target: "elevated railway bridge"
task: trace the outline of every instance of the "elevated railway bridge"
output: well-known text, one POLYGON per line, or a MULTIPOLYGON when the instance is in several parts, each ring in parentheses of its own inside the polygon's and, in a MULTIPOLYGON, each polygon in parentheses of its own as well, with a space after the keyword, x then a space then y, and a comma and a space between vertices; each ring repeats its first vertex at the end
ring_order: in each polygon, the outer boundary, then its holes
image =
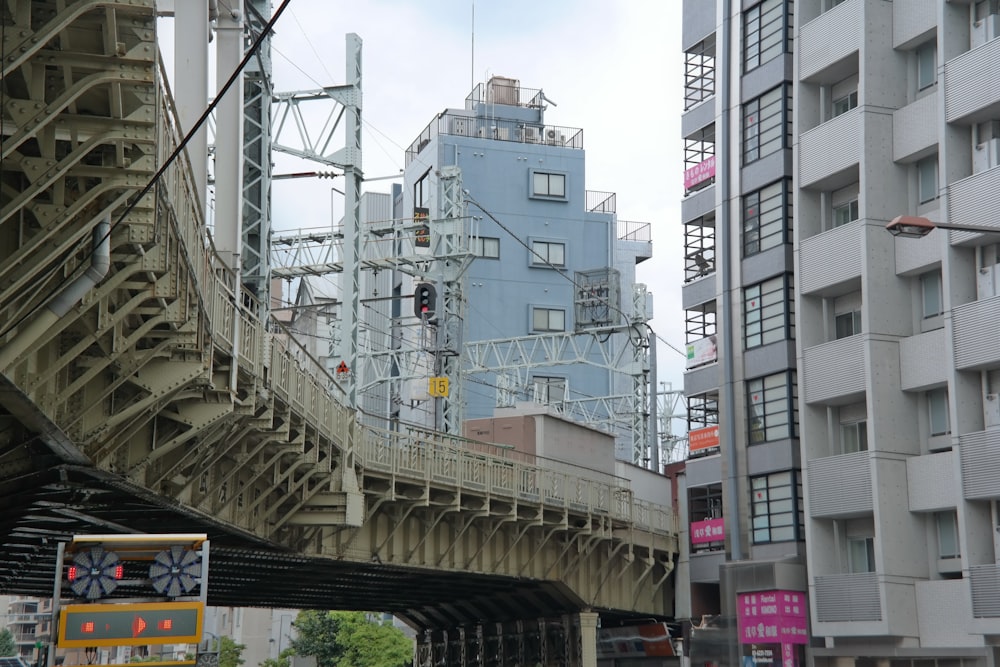
POLYGON ((209 604, 390 611, 419 629, 424 660, 472 661, 490 643, 510 646, 482 664, 513 664, 533 641, 535 654, 563 655, 564 665, 587 662, 595 624, 672 616, 672 569, 677 550, 677 519, 672 509, 640 500, 623 478, 535 459, 500 447, 420 430, 383 431, 361 423, 338 384, 278 328, 215 250, 186 153, 173 157, 182 137, 157 48, 154 0, 4 0, 0 7, 3 30, 0 206, 0 593, 50 596, 57 544, 77 532, 206 532, 212 541, 209 604))

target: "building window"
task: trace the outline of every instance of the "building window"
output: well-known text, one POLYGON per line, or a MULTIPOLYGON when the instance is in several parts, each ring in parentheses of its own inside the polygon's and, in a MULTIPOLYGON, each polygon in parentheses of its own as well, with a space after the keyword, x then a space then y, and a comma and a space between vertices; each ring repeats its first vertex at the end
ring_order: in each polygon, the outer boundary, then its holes
POLYGON ((788 181, 782 180, 743 197, 743 255, 747 257, 788 242, 791 237, 789 226, 791 211, 788 181))
POLYGON ((533 184, 532 191, 533 196, 560 198, 566 198, 566 176, 563 174, 540 172, 533 172, 532 181, 533 184))
POLYGON ((749 423, 749 435, 751 444, 797 437, 797 389, 795 372, 788 371, 746 381, 749 423))
POLYGON ((917 90, 921 91, 932 86, 936 83, 937 72, 936 71, 936 44, 932 41, 920 47, 916 51, 917 75, 917 90))
POLYGON ((833 227, 837 227, 859 219, 859 209, 858 200, 855 199, 833 207, 833 215, 832 217, 833 227))
POLYGON ((720 521, 723 517, 722 492, 722 487, 720 483, 688 488, 689 524, 691 528, 691 548, 693 552, 710 551, 717 551, 724 548, 724 531, 720 521))
POLYGON ((873 537, 848 538, 848 559, 849 571, 853 573, 875 572, 874 542, 873 537))
POLYGON ((928 318, 935 317, 943 313, 943 302, 942 281, 940 271, 933 271, 921 275, 920 280, 921 288, 923 317, 928 318))
POLYGON ((931 436, 938 436, 950 433, 950 427, 948 409, 948 393, 946 388, 939 388, 928 391, 927 395, 930 431, 931 436))
POLYGON ((802 488, 792 470, 751 478, 751 515, 753 542, 757 544, 798 540, 803 531, 802 521, 799 510, 802 499, 802 488))
POLYGON ((495 259, 499 259, 500 255, 500 239, 493 237, 472 237, 472 252, 478 257, 495 259))
POLYGON ((560 309, 534 307, 532 310, 532 330, 536 332, 560 332, 565 331, 565 311, 560 309))
POLYGON ((839 314, 835 316, 836 339, 840 339, 852 336, 861 333, 862 329, 861 324, 861 314, 860 310, 855 310, 850 312, 839 314))
POLYGON ((790 138, 791 125, 790 96, 787 92, 788 88, 782 85, 745 104, 743 111, 743 163, 748 164, 791 145, 790 138))
POLYGON ((854 91, 837 99, 832 102, 832 117, 838 116, 857 107, 858 103, 858 96, 856 91, 854 91))
POLYGON ((851 423, 841 423, 841 443, 844 454, 850 454, 859 452, 868 451, 867 430, 867 421, 859 421, 851 423))
POLYGON ((413 184, 413 193, 414 207, 419 207, 423 208, 428 207, 432 196, 430 179, 431 173, 430 169, 413 184))
POLYGON ((744 70, 749 71, 790 50, 788 46, 790 41, 788 28, 791 14, 790 3, 786 0, 765 0, 759 4, 743 12, 744 24, 744 70))
POLYGON ((541 241, 532 241, 530 263, 534 265, 540 265, 565 266, 565 243, 541 241))
POLYGON ((744 289, 744 344, 747 349, 783 340, 794 340, 794 302, 790 294, 793 290, 790 276, 782 275, 744 289))
POLYGON ((924 204, 934 200, 938 197, 937 155, 918 161, 916 165, 918 184, 918 200, 920 204, 924 204))
POLYGON ((956 511, 952 511, 936 512, 934 516, 937 530, 938 550, 939 559, 951 559, 960 557, 960 553, 957 516, 956 511))
POLYGON ((546 404, 555 403, 559 403, 565 400, 567 384, 566 379, 561 377, 539 376, 537 375, 532 377, 533 390, 534 394, 533 398, 536 403, 542 403, 546 404))

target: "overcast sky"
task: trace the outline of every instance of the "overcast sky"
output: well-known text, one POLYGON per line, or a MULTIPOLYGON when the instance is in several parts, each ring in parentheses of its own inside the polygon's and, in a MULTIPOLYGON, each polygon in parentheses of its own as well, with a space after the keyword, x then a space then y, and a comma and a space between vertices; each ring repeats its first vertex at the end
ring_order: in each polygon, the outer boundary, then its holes
MULTIPOLYGON (((363 167, 366 178, 398 174, 404 165, 404 151, 433 118, 447 107, 461 107, 473 86, 495 75, 517 79, 524 88, 541 89, 556 105, 546 111, 547 124, 583 128, 587 162, 587 190, 616 192, 619 219, 652 223, 654 257, 640 265, 638 278, 655 294, 653 330, 676 350, 684 350, 684 318, 680 302, 682 235, 679 213, 683 170, 679 121, 683 100, 682 55, 680 45, 681 5, 680 0, 293 0, 277 24, 272 53, 275 90, 285 92, 344 84, 345 34, 357 33, 363 41, 363 167)), ((273 190, 273 227, 279 230, 326 226, 332 216, 340 217, 340 198, 330 194, 332 180, 276 181, 273 190)), ((682 389, 683 355, 661 342, 657 349, 659 379, 682 389)), ((277 156, 275 173, 316 168, 277 156)), ((391 181, 365 183, 365 190, 388 192, 391 181)))

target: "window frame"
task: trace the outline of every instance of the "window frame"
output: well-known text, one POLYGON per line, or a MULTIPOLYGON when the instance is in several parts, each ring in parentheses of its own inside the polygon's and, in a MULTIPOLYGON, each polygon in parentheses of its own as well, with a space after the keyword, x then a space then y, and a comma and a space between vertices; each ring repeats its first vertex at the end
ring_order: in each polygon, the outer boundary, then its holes
POLYGON ((791 146, 791 102, 790 87, 788 83, 783 83, 744 103, 742 113, 742 134, 741 150, 742 164, 746 166, 791 146), (769 98, 777 93, 774 99, 769 98))
POLYGON ((542 239, 530 239, 529 264, 534 267, 566 267, 566 243, 562 241, 558 241, 542 239), (553 250, 558 248, 561 252, 561 259, 557 261, 552 259, 553 250))
POLYGON ((860 309, 834 314, 834 329, 835 339, 838 340, 860 334, 863 330, 862 325, 861 313, 860 309), (850 321, 850 329, 851 333, 844 333, 842 336, 841 323, 846 321, 850 321))
POLYGON ((858 94, 857 89, 836 99, 831 102, 831 120, 858 107, 858 94), (846 105, 841 107, 840 108, 839 104, 846 101, 846 105))
POLYGON ((840 422, 840 437, 841 449, 844 454, 852 454, 869 451, 867 432, 867 419, 863 419, 850 422, 840 422), (845 435, 853 433, 853 443, 849 443, 845 435))
POLYGON ((568 199, 567 191, 568 177, 565 172, 534 169, 530 170, 530 197, 544 200, 565 201, 568 199), (553 178, 561 179, 562 187, 562 193, 554 193, 552 188, 553 178), (540 191, 538 187, 539 185, 538 177, 545 177, 545 187, 540 191))
POLYGON ((914 52, 916 61, 916 86, 917 92, 921 92, 934 86, 937 82, 937 46, 935 41, 931 40, 916 48, 914 52), (931 59, 929 63, 926 60, 928 53, 931 59), (929 64, 929 71, 927 68, 929 64))
POLYGON ((935 526, 938 550, 938 558, 944 560, 961 558, 961 543, 956 509, 943 511, 934 512, 935 526), (953 539, 953 544, 949 550, 946 550, 942 539, 942 520, 947 518, 947 524, 946 528, 951 531, 950 539, 953 539))
POLYGON ((848 571, 853 574, 872 573, 876 571, 875 566, 874 536, 866 536, 862 537, 847 538, 848 571), (857 563, 856 560, 859 551, 864 553, 864 563, 857 563), (863 570, 858 566, 864 565, 863 570))
POLYGON ((792 236, 792 208, 790 188, 790 179, 781 179, 742 196, 742 224, 741 241, 743 257, 749 257, 773 248, 788 244, 792 236), (772 219, 773 213, 777 211, 777 217, 772 219))
MULTIPOLYGON (((471 244, 473 253, 477 258, 492 259, 500 259, 500 241, 499 237, 493 237, 473 236, 471 244), (487 241, 491 242, 495 242, 496 254, 486 254, 486 249, 487 241)), ((491 247, 495 244, 490 243, 491 247)))
POLYGON ((431 169, 429 169, 414 182, 412 187, 413 205, 416 208, 429 208, 432 195, 432 190, 430 181, 431 177, 431 169))
POLYGON ((795 470, 786 470, 750 477, 750 531, 753 544, 766 544, 783 542, 800 541, 804 539, 803 494, 803 486, 800 478, 795 470))
POLYGON ((568 395, 568 382, 566 377, 556 376, 532 375, 531 380, 533 392, 540 386, 545 386, 545 400, 540 402, 546 404, 553 404, 560 403, 566 400, 568 395), (551 394, 553 388, 557 388, 561 389, 561 396, 557 398, 553 399, 551 394))
POLYGON ((940 316, 944 313, 943 294, 943 282, 940 269, 920 274, 921 311, 924 320, 940 316))
POLYGON ((918 204, 924 205, 939 199, 938 168, 937 154, 917 161, 915 166, 917 177, 917 196, 918 204))
POLYGON ((794 340, 795 336, 794 311, 794 291, 793 276, 786 273, 743 288, 743 341, 744 349, 751 349, 776 342, 794 340), (773 332, 780 332, 780 337, 772 339, 773 332), (751 300, 756 300, 757 304, 753 305, 751 300))
POLYGON ((789 27, 792 20, 792 3, 788 0, 764 0, 756 5, 743 11, 743 42, 742 61, 744 73, 751 71, 784 54, 791 52, 791 33, 789 27), (767 45, 762 49, 761 44, 767 45))
POLYGON ((833 228, 848 224, 859 219, 859 200, 857 198, 832 207, 831 224, 833 228), (840 220, 839 213, 847 211, 846 219, 840 220))
POLYGON ((947 387, 940 387, 926 391, 926 396, 928 412, 928 426, 931 437, 943 436, 951 433, 949 409, 949 397, 947 387))
POLYGON ((530 310, 531 316, 531 327, 530 329, 532 333, 541 333, 566 332, 566 310, 562 308, 558 308, 546 306, 539 306, 533 305, 530 310), (559 313, 562 319, 562 328, 553 328, 551 320, 555 313, 559 313), (548 324, 545 328, 536 326, 538 316, 544 312, 548 320, 548 324))
POLYGON ((797 374, 793 369, 760 377, 747 379, 745 383, 746 392, 747 428, 749 445, 798 438, 798 415, 797 374), (760 406, 759 415, 754 406, 760 406))

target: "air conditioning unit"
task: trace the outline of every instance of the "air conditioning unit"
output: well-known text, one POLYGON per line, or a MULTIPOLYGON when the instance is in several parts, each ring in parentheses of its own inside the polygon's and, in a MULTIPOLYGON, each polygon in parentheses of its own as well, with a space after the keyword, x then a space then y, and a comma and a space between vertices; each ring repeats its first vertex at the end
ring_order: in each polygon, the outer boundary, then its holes
POLYGON ((534 126, 526 126, 521 129, 521 140, 525 143, 539 143, 541 134, 539 128, 534 126))
POLYGON ((984 406, 984 419, 986 428, 991 428, 1000 426, 1000 395, 993 393, 985 395, 984 406))
POLYGON ((544 131, 544 139, 546 144, 551 145, 556 145, 560 146, 565 145, 565 136, 559 132, 558 128, 552 127, 547 127, 544 131))
POLYGON ((974 49, 985 44, 1000 35, 1000 15, 996 14, 990 14, 983 18, 975 21, 970 32, 970 47, 974 49))

